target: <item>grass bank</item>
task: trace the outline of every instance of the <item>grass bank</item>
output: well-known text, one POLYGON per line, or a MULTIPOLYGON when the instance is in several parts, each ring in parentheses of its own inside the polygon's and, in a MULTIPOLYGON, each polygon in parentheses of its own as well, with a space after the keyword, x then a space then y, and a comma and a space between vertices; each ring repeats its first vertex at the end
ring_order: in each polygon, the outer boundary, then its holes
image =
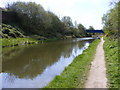
POLYGON ((21 29, 16 26, 13 27, 13 26, 7 24, 4 24, 0 25, 1 30, 0 28, 0 37, 3 37, 1 38, 0 39, 0 46, 4 47, 2 48, 7 47, 18 46, 22 45, 31 44, 38 43, 49 42, 57 40, 62 39, 72 38, 72 36, 68 36, 58 37, 47 38, 42 36, 32 34, 32 35, 25 36, 24 34, 25 34, 21 29))
POLYGON ((119 80, 120 82, 120 73, 118 72, 119 68, 118 70, 119 66, 118 57, 118 40, 116 39, 111 39, 107 37, 107 39, 105 36, 104 40, 105 39, 104 47, 105 55, 106 64, 107 70, 108 84, 109 88, 118 88, 119 86, 117 85, 120 85, 119 80))
POLYGON ((28 44, 38 43, 38 41, 34 39, 30 38, 8 38, 10 39, 2 38, 4 39, 0 39, 1 42, 0 45, 2 45, 3 48, 6 47, 18 46, 28 44))
POLYGON ((9 47, 21 45, 30 44, 31 44, 39 42, 35 39, 30 38, 25 36, 20 28, 11 26, 11 25, 6 24, 2 24, 1 26, 0 24, 0 27, 2 27, 0 30, 0 38, 1 36, 0 41, 0 46, 5 47, 9 47))
POLYGON ((71 64, 67 67, 65 69, 61 74, 60 76, 56 76, 52 82, 48 84, 45 88, 75 88, 79 87, 80 88, 84 87, 84 84, 86 80, 90 67, 90 64, 94 57, 96 50, 96 48, 98 44, 100 41, 101 40, 95 40, 88 48, 88 49, 83 52, 84 53, 80 55, 75 58, 71 64))
POLYGON ((50 42, 58 40, 61 40, 61 38, 53 38, 41 40, 37 40, 36 38, 7 38, 9 39, 5 38, 1 38, 0 41, 0 46, 4 47, 2 48, 6 47, 10 47, 17 46, 30 44, 34 44, 46 42, 50 42))

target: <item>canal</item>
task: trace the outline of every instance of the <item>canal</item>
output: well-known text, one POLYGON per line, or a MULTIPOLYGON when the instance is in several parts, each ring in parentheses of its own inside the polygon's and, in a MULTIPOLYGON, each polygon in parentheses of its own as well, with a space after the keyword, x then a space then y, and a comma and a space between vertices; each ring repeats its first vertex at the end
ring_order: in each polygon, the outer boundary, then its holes
POLYGON ((14 47, 8 48, 4 48, 2 54, 2 73, 0 73, 0 79, 2 79, 2 88, 42 88, 51 82, 54 78, 56 76, 61 74, 65 68, 66 67, 70 64, 71 64, 75 57, 81 54, 86 49, 87 49, 91 42, 95 40, 91 38, 78 38, 76 39, 71 39, 61 40, 50 42, 40 44, 24 46, 14 47))

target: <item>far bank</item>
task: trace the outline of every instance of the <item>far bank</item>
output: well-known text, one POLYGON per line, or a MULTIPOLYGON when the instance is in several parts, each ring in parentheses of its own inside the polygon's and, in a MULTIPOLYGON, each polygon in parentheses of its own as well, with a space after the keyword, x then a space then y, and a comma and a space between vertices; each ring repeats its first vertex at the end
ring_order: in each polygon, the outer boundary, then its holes
POLYGON ((81 35, 78 36, 73 35, 75 34, 71 35, 64 35, 59 37, 55 36, 57 37, 46 37, 34 34, 26 35, 25 36, 25 32, 22 31, 24 30, 22 30, 16 26, 13 27, 13 26, 6 24, 2 24, 2 27, 0 33, 0 37, 1 35, 0 42, 1 40, 0 44, 3 48, 6 47, 10 47, 23 45, 34 44, 46 42, 58 40, 60 40, 72 38, 77 38, 84 37, 86 36, 79 36, 81 35))

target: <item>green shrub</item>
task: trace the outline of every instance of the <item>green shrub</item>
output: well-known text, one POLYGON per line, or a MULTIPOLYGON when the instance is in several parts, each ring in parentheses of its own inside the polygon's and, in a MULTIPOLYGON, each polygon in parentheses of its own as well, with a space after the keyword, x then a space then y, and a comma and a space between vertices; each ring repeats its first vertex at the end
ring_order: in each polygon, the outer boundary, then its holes
POLYGON ((2 24, 2 27, 0 35, 3 37, 1 38, 18 38, 16 37, 21 38, 25 37, 19 30, 19 28, 15 28, 11 26, 6 24, 2 24))

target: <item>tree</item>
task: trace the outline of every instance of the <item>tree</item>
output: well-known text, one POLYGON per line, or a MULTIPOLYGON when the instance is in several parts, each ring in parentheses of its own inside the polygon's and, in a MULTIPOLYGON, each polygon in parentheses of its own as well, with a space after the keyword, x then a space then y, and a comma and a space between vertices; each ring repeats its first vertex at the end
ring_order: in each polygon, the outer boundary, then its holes
POLYGON ((67 16, 64 16, 61 20, 64 25, 66 35, 67 34, 68 35, 72 35, 75 29, 74 28, 71 17, 67 16))
POLYGON ((61 20, 65 25, 67 27, 73 27, 72 19, 68 16, 64 16, 61 20))
POLYGON ((111 36, 112 35, 117 36, 118 30, 120 28, 119 25, 119 17, 120 19, 119 13, 120 5, 120 1, 117 3, 112 2, 115 3, 111 5, 114 5, 113 8, 110 9, 108 13, 104 14, 102 18, 103 28, 103 29, 107 34, 107 35, 111 36))
POLYGON ((47 13, 48 17, 47 15, 48 20, 47 27, 46 32, 47 30, 47 36, 50 37, 59 37, 64 34, 64 26, 62 22, 60 20, 56 15, 49 11, 47 13))
POLYGON ((20 22, 20 26, 22 26, 22 27, 26 33, 27 34, 35 34, 46 37, 50 38, 53 37, 61 37, 64 33, 64 26, 63 24, 57 16, 53 13, 49 11, 45 11, 43 7, 39 4, 37 4, 33 2, 16 2, 10 5, 10 11, 18 12, 17 13, 21 21, 20 22))
POLYGON ((86 29, 82 24, 78 24, 78 29, 80 34, 85 35, 85 31, 86 29))
POLYGON ((45 24, 47 21, 46 17, 47 15, 43 7, 42 6, 37 4, 33 2, 16 2, 12 4, 11 4, 9 8, 11 12, 12 11, 17 12, 18 15, 21 21, 20 22, 20 23, 24 30, 27 34, 30 33, 34 33, 39 35, 43 35, 45 28, 45 24))
POLYGON ((95 30, 93 26, 89 26, 89 29, 87 30, 95 30))

